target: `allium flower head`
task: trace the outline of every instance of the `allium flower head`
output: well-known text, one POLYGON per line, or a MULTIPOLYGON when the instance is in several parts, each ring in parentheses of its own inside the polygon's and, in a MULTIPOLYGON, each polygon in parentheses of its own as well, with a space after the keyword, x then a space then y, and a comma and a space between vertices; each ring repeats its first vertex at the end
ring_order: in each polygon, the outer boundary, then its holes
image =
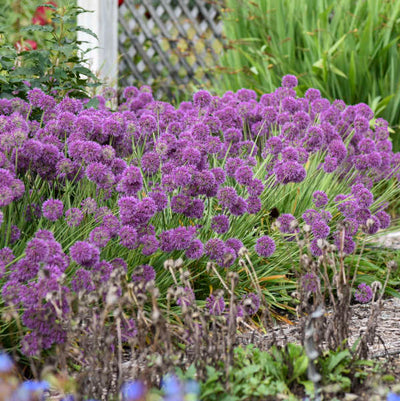
POLYGON ((76 263, 81 265, 85 267, 91 267, 99 261, 100 252, 98 248, 94 245, 86 241, 77 241, 70 249, 70 256, 76 263))
POLYGON ((210 103, 212 99, 212 97, 210 93, 204 90, 200 90, 193 95, 193 103, 195 107, 202 108, 207 107, 210 103))
POLYGON ((297 86, 298 85, 298 81, 296 76, 292 75, 285 75, 282 79, 282 86, 288 88, 293 88, 297 86))
POLYGON ((132 275, 132 281, 136 282, 140 282, 141 281, 145 283, 147 283, 150 281, 154 280, 156 276, 156 273, 153 267, 149 265, 139 265, 134 271, 132 275))
POLYGON ((287 234, 293 234, 296 232, 298 224, 297 219, 291 214, 281 214, 277 219, 278 227, 280 231, 281 232, 287 234))
POLYGON ((240 304, 243 310, 249 315, 253 315, 257 313, 259 309, 260 305, 260 300, 259 296, 254 293, 249 293, 245 295, 244 295, 240 304))
POLYGON ((83 219, 83 214, 81 210, 77 208, 71 208, 66 211, 65 216, 65 220, 68 226, 72 227, 76 227, 79 226, 83 219))
POLYGON ((46 241, 38 238, 34 238, 28 242, 25 249, 26 259, 35 263, 41 262, 45 262, 47 257, 49 254, 49 248, 46 241))
POLYGON ((371 300, 373 296, 373 292, 370 286, 365 283, 362 283, 358 285, 358 290, 356 290, 354 296, 357 301, 361 303, 367 303, 371 300))
POLYGON ((220 261, 224 259, 225 246, 224 242, 220 239, 216 238, 211 238, 205 245, 204 250, 206 255, 211 259, 219 262, 220 261))
POLYGON ((313 200, 316 207, 319 208, 324 207, 328 202, 328 197, 325 192, 321 191, 315 191, 313 194, 313 200))
POLYGON ((89 237, 90 243, 94 244, 95 245, 99 248, 103 248, 107 245, 111 238, 110 232, 104 227, 99 226, 93 229, 90 233, 89 237))
POLYGON ((42 212, 44 217, 51 221, 55 221, 62 217, 63 213, 63 204, 61 200, 55 199, 49 199, 43 203, 42 208, 42 212))
POLYGON ((312 225, 311 227, 314 238, 321 239, 327 238, 330 232, 330 228, 329 227, 324 220, 316 220, 312 225))
POLYGON ((262 257, 269 257, 275 252, 276 246, 274 240, 268 236, 263 236, 257 240, 255 247, 255 250, 258 255, 262 257))
POLYGON ((318 290, 320 283, 320 281, 318 277, 313 273, 306 273, 301 279, 301 283, 302 287, 305 292, 309 292, 316 293, 318 290))
POLYGON ((202 242, 198 239, 193 239, 195 240, 192 240, 188 248, 185 253, 186 257, 190 259, 200 259, 203 255, 204 251, 204 247, 202 242))
POLYGON ((227 232, 229 230, 230 222, 229 224, 229 219, 227 216, 223 215, 217 215, 212 217, 211 226, 212 230, 213 230, 219 234, 223 234, 227 232))
POLYGON ((206 300, 206 306, 208 309, 210 314, 216 316, 221 316, 225 309, 225 302, 223 297, 222 296, 218 296, 210 295, 206 300))

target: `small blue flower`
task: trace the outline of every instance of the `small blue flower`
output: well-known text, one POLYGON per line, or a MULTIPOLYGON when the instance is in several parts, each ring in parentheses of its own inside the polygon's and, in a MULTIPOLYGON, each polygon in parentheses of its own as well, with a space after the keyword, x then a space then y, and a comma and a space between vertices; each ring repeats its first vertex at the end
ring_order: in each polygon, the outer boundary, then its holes
POLYGON ((162 388, 166 396, 166 397, 175 396, 181 396, 182 394, 182 387, 180 382, 178 378, 174 375, 169 375, 169 374, 165 376, 164 377, 162 381, 162 388))
POLYGON ((398 394, 392 393, 388 393, 387 397, 387 401, 400 401, 400 395, 398 394))
POLYGON ((49 389, 49 383, 45 381, 26 381, 21 384, 20 388, 25 391, 33 393, 38 392, 42 392, 49 389))
POLYGON ((123 401, 136 401, 142 398, 144 395, 146 391, 146 387, 145 386, 142 382, 138 381, 132 381, 134 382, 129 382, 124 384, 121 390, 122 396, 123 401))
POLYGON ((3 373, 10 372, 13 367, 13 363, 11 358, 6 354, 4 353, 0 353, 0 373, 3 373))

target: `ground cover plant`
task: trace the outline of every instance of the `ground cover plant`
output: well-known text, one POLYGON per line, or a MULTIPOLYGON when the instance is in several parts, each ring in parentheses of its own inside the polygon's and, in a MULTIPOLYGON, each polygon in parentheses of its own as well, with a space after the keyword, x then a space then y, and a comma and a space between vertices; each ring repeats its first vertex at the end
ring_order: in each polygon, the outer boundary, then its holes
POLYGON ((393 137, 396 151, 400 149, 398 130, 400 118, 400 104, 398 68, 399 54, 399 19, 400 7, 399 2, 371 0, 359 2, 326 0, 322 1, 282 1, 258 0, 249 2, 244 0, 228 0, 221 3, 221 14, 224 24, 224 32, 228 40, 229 49, 221 60, 222 78, 216 85, 223 90, 237 90, 243 87, 255 89, 261 94, 272 91, 279 86, 281 75, 293 74, 299 77, 298 93, 302 96, 309 87, 318 88, 323 95, 331 100, 342 99, 348 104, 363 102, 369 104, 374 110, 377 116, 385 118, 396 131, 393 137))
MULTIPOLYGON (((353 299, 359 302, 378 301, 390 280, 390 267, 373 266, 385 272, 380 288, 369 285, 373 279, 363 252, 367 238, 390 226, 390 217, 385 208, 399 195, 400 154, 393 152, 386 121, 375 117, 366 103, 348 107, 343 101, 328 102, 317 89, 309 89, 302 98, 296 95, 297 77, 285 76, 280 87, 258 99, 255 91, 244 89, 217 97, 203 90, 194 94, 192 102, 183 102, 177 107, 153 99, 150 87, 124 89, 118 111, 110 108, 117 94, 111 88, 89 101, 65 97, 59 101, 37 88, 27 92, 27 101, 17 98, 0 100, 0 218, 0 257, 3 321, 1 337, 3 348, 14 351, 35 377, 48 360, 58 371, 77 371, 77 384, 83 396, 102 398, 116 393, 124 380, 122 367, 123 347, 128 345, 135 361, 150 359, 150 365, 132 367, 153 383, 158 382, 164 370, 186 366, 185 358, 196 364, 198 378, 205 377, 207 366, 216 366, 222 357, 229 371, 239 322, 245 327, 268 327, 277 308, 296 309, 303 315, 326 303, 334 308, 333 321, 322 321, 317 332, 325 332, 328 349, 336 349, 346 338, 347 319, 336 333, 332 328, 353 299), (299 293, 297 302, 290 294, 296 289, 299 293), (193 357, 183 351, 194 350, 193 357)), ((361 356, 369 339, 363 338, 356 352, 361 356)), ((280 387, 274 394, 291 389, 280 387)), ((309 322, 303 320, 304 333, 309 322)))

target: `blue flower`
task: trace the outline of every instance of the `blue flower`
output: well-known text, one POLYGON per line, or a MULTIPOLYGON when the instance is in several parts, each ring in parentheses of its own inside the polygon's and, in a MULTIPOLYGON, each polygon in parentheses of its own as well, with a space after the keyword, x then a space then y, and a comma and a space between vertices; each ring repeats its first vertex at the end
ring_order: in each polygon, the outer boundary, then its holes
POLYGON ((132 381, 134 382, 129 382, 124 384, 121 390, 122 396, 123 401, 135 401, 140 399, 144 396, 146 389, 145 385, 142 382, 138 381, 132 381))
POLYGON ((13 367, 13 363, 11 359, 8 355, 4 353, 0 353, 0 373, 10 372, 13 367))
POLYGON ((392 393, 388 393, 387 397, 387 401, 400 401, 400 395, 398 394, 392 393))

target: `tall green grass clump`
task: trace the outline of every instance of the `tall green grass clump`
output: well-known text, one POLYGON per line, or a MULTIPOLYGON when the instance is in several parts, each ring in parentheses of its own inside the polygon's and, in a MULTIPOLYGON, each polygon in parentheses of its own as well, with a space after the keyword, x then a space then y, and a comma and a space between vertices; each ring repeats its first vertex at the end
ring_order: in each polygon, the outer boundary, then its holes
MULTIPOLYGON (((231 46, 221 59, 222 73, 223 79, 219 81, 218 86, 221 90, 236 90, 244 87, 254 89, 260 93, 270 92, 280 85, 280 77, 286 74, 295 74, 299 79, 298 95, 303 95, 306 90, 311 87, 319 89, 323 95, 331 100, 340 98, 348 104, 354 104, 360 102, 368 103, 375 112, 376 116, 386 118, 394 130, 398 132, 400 121, 399 67, 400 2, 369 0, 365 1, 331 0, 257 0, 253 1, 239 0, 226 0, 221 12, 225 33, 231 46)), ((400 143, 397 133, 392 135, 395 149, 399 149, 400 143)))

